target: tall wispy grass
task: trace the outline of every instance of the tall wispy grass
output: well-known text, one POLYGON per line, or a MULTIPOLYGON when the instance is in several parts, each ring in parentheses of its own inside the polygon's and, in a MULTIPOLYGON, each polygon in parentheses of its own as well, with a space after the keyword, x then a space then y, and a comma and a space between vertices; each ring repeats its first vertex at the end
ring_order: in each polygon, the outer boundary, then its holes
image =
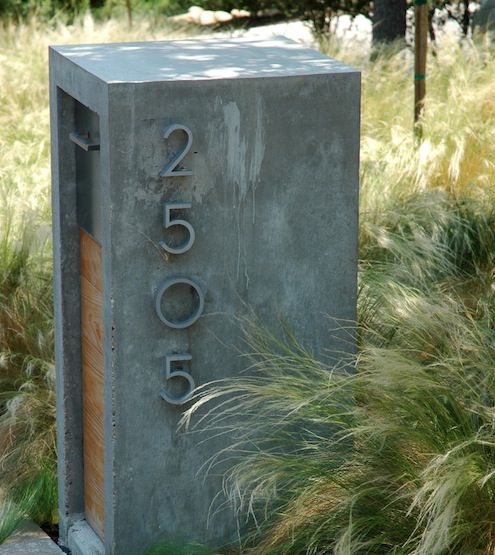
MULTIPOLYGON (((213 405, 200 424, 217 433, 233 434, 236 440, 217 456, 236 461, 224 482, 225 491, 241 517, 256 524, 249 554, 353 554, 468 555, 493 553, 493 519, 495 515, 495 410, 495 347, 493 267, 485 267, 485 275, 479 279, 486 253, 471 257, 468 274, 463 260, 456 268, 451 225, 445 225, 443 239, 428 248, 431 258, 423 267, 423 237, 411 250, 409 231, 395 231, 388 244, 390 260, 367 263, 361 280, 359 337, 361 346, 355 363, 355 373, 347 374, 314 358, 290 336, 281 339, 254 325, 246 327, 252 362, 250 375, 205 388, 185 417, 187 422, 196 410, 213 405), (397 256, 407 241, 406 257, 397 256)), ((459 231, 474 224, 457 213, 459 231)), ((485 247, 495 249, 495 235, 485 247)), ((465 236, 468 248, 475 230, 465 236)), ((441 203, 436 210, 448 220, 441 203)))
POLYGON ((491 555, 495 550, 495 481, 495 234, 494 109, 495 62, 481 51, 449 45, 431 63, 423 142, 417 144, 412 133, 412 66, 405 52, 384 57, 366 66, 364 76, 360 274, 359 287, 358 355, 352 360, 355 372, 345 373, 308 353, 289 332, 276 334, 251 322, 244 323, 251 364, 245 376, 206 386, 198 394, 195 405, 184 415, 183 424, 236 438, 208 464, 227 458, 233 464, 224 481, 225 494, 249 529, 244 551, 254 555, 366 554, 381 555, 491 555), (195 413, 201 409, 202 417, 196 422, 195 413))
POLYGON ((54 385, 51 272, 43 250, 28 230, 16 230, 8 220, 5 225, 0 225, 0 507, 0 542, 9 534, 22 518, 29 517, 41 522, 51 522, 55 519, 56 495, 56 473, 54 385))

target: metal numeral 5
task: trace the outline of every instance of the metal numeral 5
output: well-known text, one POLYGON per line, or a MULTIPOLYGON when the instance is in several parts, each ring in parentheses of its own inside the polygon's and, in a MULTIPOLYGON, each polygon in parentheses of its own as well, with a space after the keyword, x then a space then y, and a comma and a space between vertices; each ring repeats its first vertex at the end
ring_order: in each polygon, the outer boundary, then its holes
POLYGON ((191 398, 196 387, 193 379, 191 375, 183 370, 181 366, 176 370, 172 370, 172 363, 175 362, 189 361, 193 359, 190 354, 180 353, 182 354, 170 354, 165 356, 165 379, 168 380, 176 378, 181 378, 186 380, 189 385, 189 389, 185 394, 180 397, 172 397, 163 387, 160 391, 160 396, 166 401, 175 405, 181 405, 191 398))
POLYGON ((164 202, 163 220, 163 224, 166 229, 176 226, 181 226, 187 229, 189 236, 185 242, 175 247, 168 245, 164 240, 159 243, 164 250, 172 254, 182 254, 190 250, 194 243, 195 239, 195 232, 193 226, 185 220, 181 219, 177 219, 171 220, 171 210, 187 209, 191 208, 192 204, 191 202, 164 202))
POLYGON ((159 175, 162 177, 187 176, 192 175, 192 171, 182 168, 178 168, 180 163, 190 150, 193 141, 192 134, 189 128, 181 124, 172 124, 165 129, 163 137, 164 139, 168 139, 173 132, 180 130, 185 131, 187 138, 186 146, 173 157, 171 161, 166 164, 161 170, 159 175))

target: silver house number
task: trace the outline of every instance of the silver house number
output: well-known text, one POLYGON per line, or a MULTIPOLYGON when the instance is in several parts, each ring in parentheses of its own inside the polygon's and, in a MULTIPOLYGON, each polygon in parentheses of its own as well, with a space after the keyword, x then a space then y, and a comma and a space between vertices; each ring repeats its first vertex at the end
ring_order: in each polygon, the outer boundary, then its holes
MULTIPOLYGON (((155 312, 162 323, 171 329, 184 329, 193 325, 203 313, 205 300, 204 292, 200 284, 190 277, 182 276, 176 276, 165 279, 154 293, 155 312), (182 319, 174 319, 166 315, 161 307, 166 296, 174 294, 174 286, 185 285, 192 289, 196 300, 196 305, 191 314, 182 319)), ((163 205, 163 225, 166 230, 173 228, 187 232, 185 240, 180 245, 173 245, 164 240, 159 243, 161 248, 172 255, 182 255, 191 249, 195 240, 195 232, 191 223, 180 217, 174 217, 174 212, 178 210, 189 210, 192 206, 192 202, 172 201, 165 201, 163 205)), ((175 396, 170 393, 168 388, 164 387, 160 390, 160 395, 163 400, 173 405, 181 405, 191 398, 196 387, 193 377, 183 369, 182 362, 192 362, 192 356, 188 353, 167 353, 165 357, 165 366, 164 377, 165 381, 176 380, 185 381, 187 388, 186 392, 179 396, 175 396)), ((165 164, 159 173, 160 177, 169 178, 192 176, 192 171, 182 167, 181 163, 191 148, 193 141, 193 135, 189 128, 181 124, 171 124, 164 130, 163 137, 166 141, 174 132, 183 133, 186 137, 186 142, 170 161, 165 164)))

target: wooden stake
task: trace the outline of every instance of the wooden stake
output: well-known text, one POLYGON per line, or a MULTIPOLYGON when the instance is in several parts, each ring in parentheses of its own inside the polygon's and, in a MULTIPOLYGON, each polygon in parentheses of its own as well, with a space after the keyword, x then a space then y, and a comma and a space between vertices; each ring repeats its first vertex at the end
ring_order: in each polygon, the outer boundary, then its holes
POLYGON ((426 71, 427 49, 428 27, 428 9, 427 0, 415 0, 415 73, 414 77, 415 87, 414 118, 415 129, 420 137, 422 132, 420 121, 420 117, 422 112, 426 90, 426 71))

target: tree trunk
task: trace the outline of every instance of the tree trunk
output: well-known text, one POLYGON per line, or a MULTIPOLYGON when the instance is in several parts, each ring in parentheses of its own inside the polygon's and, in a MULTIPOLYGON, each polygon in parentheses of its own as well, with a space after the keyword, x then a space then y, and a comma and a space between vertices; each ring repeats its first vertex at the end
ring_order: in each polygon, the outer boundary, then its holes
POLYGON ((462 21, 462 25, 463 37, 467 37, 469 30, 471 21, 471 17, 469 9, 470 0, 464 0, 463 5, 464 3, 464 8, 462 21))
POLYGON ((406 13, 407 5, 406 0, 374 0, 373 17, 372 19, 373 23, 372 36, 373 46, 378 46, 383 43, 391 42, 397 40, 404 40, 406 31, 406 13))
POLYGON ((426 70, 427 52, 428 30, 428 7, 427 0, 415 0, 415 73, 414 77, 415 89, 414 119, 415 131, 418 137, 422 138, 422 128, 420 119, 423 109, 424 100, 426 93, 426 70))
POLYGON ((131 0, 126 0, 126 6, 128 22, 129 28, 131 29, 133 25, 132 10, 132 5, 131 0))

